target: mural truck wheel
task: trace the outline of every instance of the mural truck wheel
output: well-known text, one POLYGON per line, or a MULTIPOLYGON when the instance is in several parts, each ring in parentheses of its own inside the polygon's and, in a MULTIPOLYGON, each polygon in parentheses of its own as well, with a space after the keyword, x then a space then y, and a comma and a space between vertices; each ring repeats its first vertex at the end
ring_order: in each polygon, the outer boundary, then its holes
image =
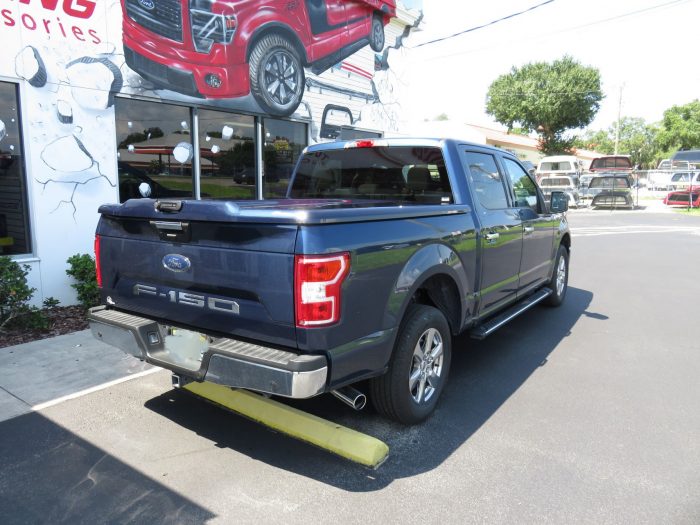
POLYGON ((250 56, 249 65, 251 93, 264 111, 274 116, 287 116, 293 113, 300 104, 304 91, 304 70, 298 53, 292 44, 286 39, 279 35, 272 34, 264 37, 256 43, 250 56))
POLYGON ((379 52, 383 50, 385 44, 385 40, 384 25, 382 19, 379 15, 374 15, 372 19, 372 24, 370 33, 369 37, 371 49, 376 52, 379 52))

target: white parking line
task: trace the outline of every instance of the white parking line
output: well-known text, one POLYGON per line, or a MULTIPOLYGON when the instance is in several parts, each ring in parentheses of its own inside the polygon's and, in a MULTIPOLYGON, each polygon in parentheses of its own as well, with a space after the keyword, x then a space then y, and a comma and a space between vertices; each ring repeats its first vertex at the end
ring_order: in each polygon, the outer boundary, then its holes
POLYGON ((83 390, 42 403, 35 405, 31 407, 33 411, 39 411, 52 406, 96 392, 109 388, 118 384, 150 375, 163 370, 162 368, 154 367, 140 372, 111 381, 83 390))
POLYGON ((573 235, 577 237, 599 236, 606 235, 629 234, 658 233, 687 233, 696 235, 700 235, 700 228, 695 227, 673 226, 634 225, 629 226, 610 226, 598 227, 576 228, 571 230, 573 235))

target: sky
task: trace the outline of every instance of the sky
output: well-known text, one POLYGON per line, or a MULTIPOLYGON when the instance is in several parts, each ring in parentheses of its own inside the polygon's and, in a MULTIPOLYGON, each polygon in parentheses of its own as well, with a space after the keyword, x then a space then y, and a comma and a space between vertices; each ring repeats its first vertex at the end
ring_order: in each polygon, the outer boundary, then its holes
POLYGON ((588 127, 592 129, 607 129, 617 118, 621 92, 621 116, 644 118, 649 123, 661 121, 664 111, 674 105, 682 105, 700 97, 700 32, 696 29, 700 18, 700 0, 591 0, 584 2, 572 0, 556 0, 514 18, 437 43, 419 46, 423 42, 450 35, 541 4, 545 0, 497 0, 489 2, 468 2, 464 0, 423 0, 424 29, 414 33, 407 42, 406 58, 411 67, 400 73, 404 111, 412 122, 433 119, 444 112, 449 120, 500 128, 484 111, 487 88, 498 76, 531 62, 551 62, 568 54, 583 65, 596 67, 600 70, 604 97, 595 120, 588 127))

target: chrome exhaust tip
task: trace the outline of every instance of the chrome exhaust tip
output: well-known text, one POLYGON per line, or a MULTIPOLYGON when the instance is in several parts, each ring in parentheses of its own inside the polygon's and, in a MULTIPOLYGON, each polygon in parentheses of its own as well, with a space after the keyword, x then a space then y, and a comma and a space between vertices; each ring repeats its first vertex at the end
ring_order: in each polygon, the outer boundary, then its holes
POLYGON ((352 408, 357 411, 362 410, 366 404, 366 395, 350 386, 347 386, 330 392, 338 399, 352 408))

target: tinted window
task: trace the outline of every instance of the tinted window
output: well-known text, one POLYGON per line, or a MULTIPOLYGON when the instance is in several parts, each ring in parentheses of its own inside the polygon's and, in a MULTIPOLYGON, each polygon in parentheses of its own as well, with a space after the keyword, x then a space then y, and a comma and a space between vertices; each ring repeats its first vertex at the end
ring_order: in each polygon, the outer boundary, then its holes
POLYGON ((205 109, 200 109, 198 112, 199 126, 200 164, 200 192, 202 198, 233 199, 253 199, 257 198, 254 135, 254 118, 250 117, 205 109))
POLYGON ((594 159, 591 164, 591 169, 611 168, 624 169, 632 169, 632 165, 630 159, 626 157, 601 157, 603 158, 594 159))
POLYGON ((290 192, 291 198, 322 198, 371 199, 418 203, 439 204, 452 202, 452 195, 442 153, 439 148, 423 147, 372 147, 338 150, 319 151, 306 154, 301 161, 290 192))
POLYGON ((540 166, 540 171, 568 171, 573 169, 570 162, 566 161, 561 162, 542 162, 540 166))
POLYGON ((294 167, 302 151, 307 145, 307 124, 265 118, 264 123, 264 198, 278 198, 286 195, 290 177, 294 167))
POLYGON ((152 189, 150 197, 193 197, 193 178, 192 161, 194 154, 190 131, 192 128, 189 108, 156 102, 148 102, 129 99, 117 98, 115 105, 118 159, 119 189, 120 203, 132 198, 140 198, 139 184, 146 181, 152 189))
POLYGON ((597 177, 591 180, 589 187, 592 188, 608 188, 625 189, 630 188, 630 183, 626 177, 597 177))
POLYGON ((690 174, 688 173, 676 173, 671 177, 672 182, 681 182, 679 181, 687 182, 689 179, 690 174))
POLYGON ((537 192, 535 184, 521 166, 512 160, 507 158, 503 160, 505 168, 509 176, 515 198, 515 207, 528 207, 537 213, 539 211, 538 207, 537 192))
POLYGON ((489 209, 500 209, 508 207, 504 185, 493 156, 489 154, 473 152, 468 151, 464 153, 470 177, 472 188, 482 206, 489 209))
POLYGON ((15 84, 0 82, 0 255, 25 254, 32 251, 29 227, 29 215, 27 211, 27 203, 24 163, 23 159, 18 106, 18 101, 15 84))
POLYGON ((556 186, 554 187, 567 186, 572 186, 572 183, 570 179, 566 178, 548 177, 550 178, 545 178, 540 181, 540 185, 544 187, 549 187, 556 186))

